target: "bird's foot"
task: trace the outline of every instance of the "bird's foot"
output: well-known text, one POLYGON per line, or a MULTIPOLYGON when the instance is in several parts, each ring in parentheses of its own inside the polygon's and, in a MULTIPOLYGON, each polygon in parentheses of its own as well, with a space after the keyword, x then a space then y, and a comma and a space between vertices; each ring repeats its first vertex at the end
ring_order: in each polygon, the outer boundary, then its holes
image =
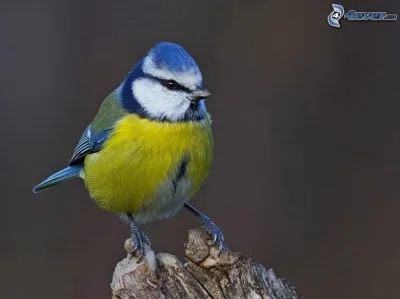
POLYGON ((152 248, 151 241, 149 237, 139 228, 136 228, 132 230, 132 234, 131 239, 133 242, 133 247, 128 250, 128 254, 135 255, 139 258, 138 259, 137 263, 140 263, 143 259, 145 255, 145 248, 147 244, 151 250, 152 248))
POLYGON ((226 249, 226 245, 224 243, 224 236, 220 229, 216 226, 216 224, 212 222, 212 220, 208 217, 202 214, 199 217, 201 225, 207 232, 212 238, 210 245, 212 246, 215 245, 218 249, 218 256, 226 249))
POLYGON ((128 218, 130 226, 131 236, 131 241, 133 242, 133 246, 126 247, 127 252, 132 255, 137 255, 138 259, 137 263, 140 263, 143 259, 146 253, 146 249, 148 250, 152 250, 153 248, 152 247, 150 238, 146 235, 137 223, 134 218, 131 212, 126 214, 128 218))

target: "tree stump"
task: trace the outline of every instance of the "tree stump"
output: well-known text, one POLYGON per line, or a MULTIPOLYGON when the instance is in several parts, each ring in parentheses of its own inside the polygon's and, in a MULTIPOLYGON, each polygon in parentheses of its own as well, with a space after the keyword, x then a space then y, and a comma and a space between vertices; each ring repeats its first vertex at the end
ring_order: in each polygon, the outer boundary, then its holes
MULTIPOLYGON (((277 278, 272 269, 266 270, 263 265, 252 263, 250 259, 242 254, 224 250, 218 257, 218 250, 209 245, 210 236, 202 229, 189 230, 189 240, 185 247, 185 256, 187 261, 184 265, 173 255, 166 253, 155 254, 149 247, 145 248, 146 254, 142 262, 137 265, 137 257, 130 255, 117 264, 111 285, 113 295, 112 299, 204 299, 209 298, 222 299, 290 299, 302 298, 297 291, 287 280, 277 278)), ((128 239, 125 244, 127 251, 134 245, 128 239)))

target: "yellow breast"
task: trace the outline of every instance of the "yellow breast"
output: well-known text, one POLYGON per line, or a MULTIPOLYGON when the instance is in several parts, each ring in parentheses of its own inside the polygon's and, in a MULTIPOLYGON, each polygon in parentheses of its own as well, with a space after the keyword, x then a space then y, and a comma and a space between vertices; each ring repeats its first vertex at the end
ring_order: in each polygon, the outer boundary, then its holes
MULTIPOLYGON (((113 132, 101 151, 87 156, 85 160, 84 175, 86 185, 93 199, 103 208, 110 211, 121 213, 135 212, 150 206, 158 206, 154 201, 159 199, 160 187, 166 184, 172 184, 175 177, 183 160, 187 160, 185 177, 190 183, 186 191, 187 201, 198 191, 208 174, 211 166, 213 149, 213 142, 209 118, 199 122, 182 122, 176 123, 151 121, 132 114, 125 117, 117 123, 113 132)), ((163 188, 168 191, 172 188, 163 188)))

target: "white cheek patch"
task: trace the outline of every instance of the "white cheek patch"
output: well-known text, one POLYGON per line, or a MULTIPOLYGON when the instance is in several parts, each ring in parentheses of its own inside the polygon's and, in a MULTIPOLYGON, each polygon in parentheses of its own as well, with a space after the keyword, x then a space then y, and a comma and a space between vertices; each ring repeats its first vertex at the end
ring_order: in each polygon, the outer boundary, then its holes
POLYGON ((158 118, 167 118, 172 121, 176 121, 183 117, 190 106, 190 102, 187 98, 187 94, 185 92, 171 91, 167 89, 160 84, 151 80, 143 78, 141 79, 134 80, 132 84, 132 92, 138 102, 151 117, 158 118))
POLYGON ((156 77, 168 80, 174 80, 184 86, 190 89, 195 85, 202 85, 202 77, 200 71, 197 69, 189 69, 183 72, 172 72, 165 68, 157 68, 154 64, 153 59, 149 56, 144 59, 144 62, 142 68, 143 72, 156 77))

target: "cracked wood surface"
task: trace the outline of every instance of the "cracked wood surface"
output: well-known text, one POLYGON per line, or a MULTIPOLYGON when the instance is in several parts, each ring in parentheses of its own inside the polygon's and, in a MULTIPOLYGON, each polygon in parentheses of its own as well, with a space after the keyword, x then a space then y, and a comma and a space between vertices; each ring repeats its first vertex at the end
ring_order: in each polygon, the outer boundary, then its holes
MULTIPOLYGON (((218 299, 223 298, 236 299, 293 299, 302 298, 297 291, 287 280, 277 278, 272 269, 266 270, 263 265, 252 263, 250 259, 242 254, 224 250, 219 257, 217 249, 209 245, 209 235, 202 229, 189 230, 189 239, 185 247, 186 264, 181 263, 175 256, 167 253, 160 253, 156 254, 147 246, 146 255, 141 263, 137 264, 137 258, 130 255, 117 264, 111 285, 113 295, 112 299, 193 299, 213 298, 218 299)), ((128 239, 125 244, 127 251, 134 245, 128 239)))

